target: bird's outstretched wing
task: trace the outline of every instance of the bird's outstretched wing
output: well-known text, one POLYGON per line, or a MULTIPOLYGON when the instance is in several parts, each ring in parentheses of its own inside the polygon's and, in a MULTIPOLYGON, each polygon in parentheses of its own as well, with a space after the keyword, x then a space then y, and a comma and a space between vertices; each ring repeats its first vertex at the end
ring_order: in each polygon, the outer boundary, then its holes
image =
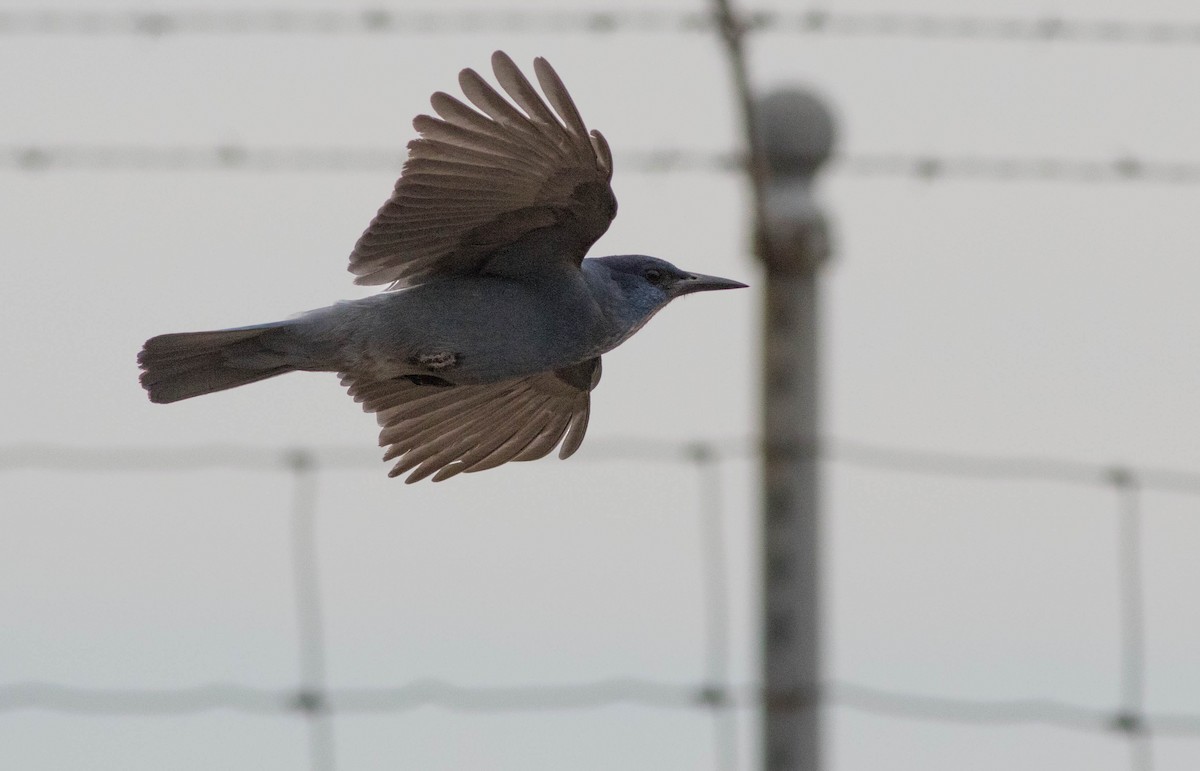
POLYGON ((579 264, 589 247, 605 232, 617 209, 610 185, 613 158, 601 133, 588 131, 560 78, 544 59, 535 59, 534 70, 545 96, 544 100, 508 56, 499 50, 492 57, 493 72, 512 104, 471 69, 461 71, 459 81, 464 94, 477 110, 440 91, 430 99, 437 116, 419 115, 413 122, 421 137, 409 143, 409 155, 393 193, 356 244, 348 265, 358 284, 412 286, 439 277, 525 270, 529 267, 488 264, 497 251, 520 240, 524 248, 496 257, 499 262, 535 255, 579 264))
POLYGON ((394 477, 410 471, 405 481, 410 484, 431 475, 436 483, 460 473, 490 469, 510 461, 526 461, 543 457, 561 443, 559 457, 566 458, 575 452, 583 441, 590 413, 590 392, 600 380, 601 371, 600 357, 556 371, 485 385, 438 385, 404 378, 381 381, 343 373, 342 383, 367 412, 374 412, 381 427, 379 444, 388 447, 383 460, 399 459, 388 475, 394 477))

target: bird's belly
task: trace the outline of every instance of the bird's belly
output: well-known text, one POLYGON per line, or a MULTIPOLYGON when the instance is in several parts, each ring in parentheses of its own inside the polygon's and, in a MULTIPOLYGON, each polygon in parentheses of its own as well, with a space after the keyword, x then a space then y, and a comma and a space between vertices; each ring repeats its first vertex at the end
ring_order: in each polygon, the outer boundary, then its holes
POLYGON ((596 356, 598 341, 584 309, 550 299, 510 282, 463 282, 462 286, 429 285, 370 299, 369 311, 359 322, 362 332, 351 369, 379 378, 430 376, 452 384, 489 383, 565 367, 596 356))

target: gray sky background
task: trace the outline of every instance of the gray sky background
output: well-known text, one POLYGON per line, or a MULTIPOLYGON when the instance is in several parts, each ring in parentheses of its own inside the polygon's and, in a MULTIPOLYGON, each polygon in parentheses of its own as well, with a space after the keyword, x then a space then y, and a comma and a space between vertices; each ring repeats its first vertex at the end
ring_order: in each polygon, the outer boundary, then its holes
MULTIPOLYGON (((1200 470, 1198 185, 933 180, 857 176, 832 170, 820 190, 836 222, 838 257, 827 273, 824 393, 827 434, 849 440, 960 453, 1036 456, 1200 470)), ((619 675, 690 684, 704 674, 698 488, 687 464, 605 459, 602 448, 624 438, 743 440, 756 430, 757 292, 692 297, 671 307, 606 360, 587 443, 575 460, 520 464, 438 485, 403 486, 372 465, 320 475, 318 530, 332 685, 388 685, 434 676, 465 685, 578 682, 619 675)), ((135 352, 151 334, 262 322, 364 293, 344 270, 349 249, 392 187, 396 169, 348 173, 17 170, 0 168, 0 249, 5 259, 0 440, 97 448, 210 444, 374 447, 376 428, 330 377, 296 375, 169 407, 150 405, 136 382, 135 352)), ((587 121, 613 144, 620 215, 592 253, 648 252, 693 269, 760 283, 746 244, 746 185, 729 172, 638 173, 620 165, 627 153, 658 147, 722 152, 738 145, 727 68, 716 39, 698 34, 485 33, 440 35, 0 36, 0 145, 403 146, 433 90, 456 91, 456 73, 502 47, 523 64, 547 55, 565 80, 587 121)), ((826 555, 829 676, 867 686, 961 698, 1048 698, 1107 709, 1117 702, 1116 503, 1110 491, 1045 484, 961 481, 831 465, 827 466, 826 555)), ((0 684, 38 680, 81 686, 150 688, 227 681, 275 688, 296 682, 297 665, 288 534, 288 475, 222 470, 146 474, 9 470, 0 475, 0 684)), ((844 152, 1200 161, 1200 47, 1058 42, 1030 43, 766 34, 751 39, 753 78, 760 87, 805 81, 836 105, 844 152)), ((461 714, 430 707, 396 715, 337 718, 339 768, 711 769, 711 719, 701 711, 620 706, 563 713, 461 714)), ((216 711, 188 717, 81 717, 32 710, 0 712, 0 768, 303 769, 306 743, 300 720, 216 711)), ((831 769, 1128 769, 1120 738, 1037 726, 953 726, 830 709, 831 769)), ((1161 493, 1144 496, 1149 711, 1200 713, 1197 499, 1161 493)), ((746 460, 721 464, 732 610, 733 680, 752 682, 757 665, 755 466, 746 460)), ((1192 1, 880 2, 823 5, 824 9, 1200 21, 1192 1)), ((1164 737, 1155 742, 1156 770, 1197 768, 1200 740, 1164 737)), ((753 716, 741 715, 743 768, 756 753, 753 716)))

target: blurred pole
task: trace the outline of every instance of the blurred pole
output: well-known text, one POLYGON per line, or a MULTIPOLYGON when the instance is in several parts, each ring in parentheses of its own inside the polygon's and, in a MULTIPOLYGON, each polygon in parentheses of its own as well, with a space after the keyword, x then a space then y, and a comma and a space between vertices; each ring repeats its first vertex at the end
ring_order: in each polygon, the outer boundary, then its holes
POLYGON ((819 488, 818 458, 819 418, 819 274, 831 251, 827 222, 813 198, 814 175, 833 150, 835 128, 831 112, 815 95, 799 89, 784 90, 754 102, 744 45, 747 24, 734 13, 731 0, 714 0, 715 17, 728 55, 749 151, 747 165, 751 184, 756 252, 764 266, 764 350, 762 380, 763 502, 763 766, 770 771, 818 771, 821 761, 820 723, 819 488))
POLYGON ((770 771, 815 771, 821 767, 821 631, 819 538, 819 400, 820 272, 831 251, 826 219, 814 200, 812 188, 816 172, 832 151, 835 130, 831 112, 817 97, 803 90, 791 89, 773 93, 756 103, 758 142, 767 171, 756 248, 765 270, 763 389, 763 607, 764 767, 770 771))

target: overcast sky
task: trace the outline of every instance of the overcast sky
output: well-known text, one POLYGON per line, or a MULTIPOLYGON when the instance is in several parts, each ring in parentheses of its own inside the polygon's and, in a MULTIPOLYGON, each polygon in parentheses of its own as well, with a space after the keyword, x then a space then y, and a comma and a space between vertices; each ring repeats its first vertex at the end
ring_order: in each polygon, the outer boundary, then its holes
MULTIPOLYGON (((19 168, 0 167, 0 252, 5 258, 0 447, 37 442, 96 449, 149 446, 362 447, 364 464, 320 474, 316 527, 333 686, 389 686, 429 677, 470 685, 585 682, 615 676, 695 684, 705 675, 700 491, 695 470, 681 461, 611 457, 627 440, 744 442, 757 431, 758 290, 701 295, 676 303, 606 359, 587 442, 576 458, 515 465, 437 485, 404 486, 371 461, 377 429, 329 375, 295 375, 172 406, 150 405, 136 382, 135 352, 151 334, 258 323, 365 293, 344 270, 350 247, 390 191, 399 167, 346 172, 19 168)), ((819 186, 836 228, 837 257, 826 273, 823 386, 826 434, 845 440, 954 453, 1031 456, 1200 470, 1198 184, 937 179, 859 175, 833 167, 819 186)), ((620 215, 592 254, 648 252, 688 268, 762 284, 746 244, 746 185, 730 172, 643 173, 621 160, 653 148, 723 152, 739 146, 727 67, 712 36, 679 33, 553 34, 487 30, 453 35, 0 35, 0 146, 403 147, 433 90, 456 91, 456 73, 502 47, 525 67, 539 54, 553 61, 588 122, 613 144, 620 215)), ((1118 702, 1117 499, 1105 489, 1042 483, 983 482, 894 473, 830 462, 824 470, 827 676, 863 686, 958 698, 1044 698, 1109 710, 1118 702)), ((289 688, 298 677, 289 539, 290 481, 286 473, 243 470, 102 473, 25 469, 0 472, 0 686, 33 680, 88 687, 164 688, 218 682, 289 688)), ((836 107, 842 153, 1200 161, 1200 46, 826 36, 768 33, 751 40, 755 84, 809 83, 836 107)), ((713 769, 712 721, 704 711, 616 706, 593 710, 482 715, 429 709, 336 719, 339 769, 713 769)), ((299 719, 217 710, 185 717, 83 717, 19 709, 0 713, 0 767, 69 769, 304 769, 308 745, 299 719)), ((1120 737, 1033 725, 954 725, 829 709, 830 769, 1128 769, 1120 737)), ((1144 495, 1149 711, 1200 713, 1199 501, 1158 492, 1144 495)), ((754 463, 735 459, 720 464, 735 683, 753 683, 757 670, 757 512, 754 463)), ((1194 2, 878 0, 875 4, 824 3, 829 10, 1200 21, 1194 2)), ((1197 768, 1200 739, 1162 737, 1155 742, 1156 770, 1197 768)), ((753 716, 741 714, 743 769, 757 756, 753 716)), ((152 8, 205 8, 205 3, 159 0, 152 8)))

